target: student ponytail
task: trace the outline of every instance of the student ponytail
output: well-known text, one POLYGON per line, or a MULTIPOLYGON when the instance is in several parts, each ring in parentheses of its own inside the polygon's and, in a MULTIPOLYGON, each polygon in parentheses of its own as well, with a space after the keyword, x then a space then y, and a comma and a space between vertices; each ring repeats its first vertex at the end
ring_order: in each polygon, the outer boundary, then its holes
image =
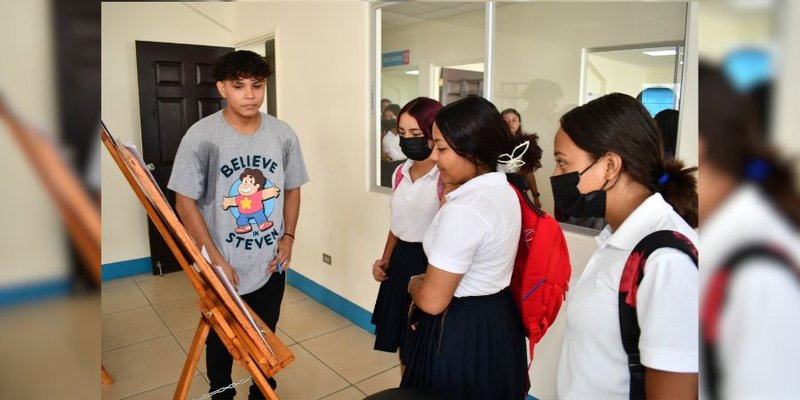
POLYGON ((690 168, 684 168, 684 162, 675 158, 665 160, 664 165, 664 173, 654 183, 651 188, 654 192, 658 192, 689 225, 695 229, 698 225, 698 199, 697 190, 696 167, 690 168))
POLYGON ((594 161, 608 152, 614 152, 622 158, 623 170, 635 181, 646 187, 653 193, 659 193, 688 224, 694 228, 698 225, 697 206, 697 183, 695 175, 697 168, 685 168, 683 161, 672 159, 665 161, 660 131, 654 120, 642 104, 631 96, 620 93, 611 93, 577 107, 563 115, 560 121, 561 127, 576 145, 591 155, 594 161))
POLYGON ((699 95, 701 112, 699 116, 699 134, 704 142, 704 162, 712 165, 741 183, 748 182, 757 186, 776 208, 796 227, 800 227, 800 196, 794 183, 796 182, 791 165, 779 157, 776 150, 765 143, 763 136, 763 124, 759 123, 759 115, 751 97, 736 91, 719 69, 702 62, 699 66, 699 95))

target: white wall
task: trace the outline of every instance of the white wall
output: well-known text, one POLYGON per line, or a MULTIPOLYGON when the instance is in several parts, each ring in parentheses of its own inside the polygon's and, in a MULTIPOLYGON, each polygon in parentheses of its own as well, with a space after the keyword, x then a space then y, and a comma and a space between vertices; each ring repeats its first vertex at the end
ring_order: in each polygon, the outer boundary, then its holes
MULTIPOLYGON (((564 335, 566 307, 565 302, 556 320, 535 349, 534 362, 529 372, 532 386, 529 393, 540 399, 556 399, 556 384, 557 368, 564 335)), ((594 238, 583 234, 565 231, 565 236, 569 248, 572 271, 570 286, 574 286, 591 256, 597 246, 594 238)), ((569 299, 569 291, 566 298, 569 299)))
POLYGON ((369 3, 340 3, 288 4, 240 3, 235 9, 233 41, 238 42, 270 33, 275 33, 276 52, 278 117, 291 125, 298 134, 311 180, 302 190, 302 204, 293 257, 293 266, 302 274, 369 311, 373 308, 378 286, 372 279, 370 269, 372 263, 382 252, 389 224, 388 195, 369 192, 370 138, 370 100, 369 3), (332 255, 332 267, 321 262, 321 252, 332 255))
POLYGON ((418 96, 419 84, 419 80, 417 75, 410 75, 403 72, 387 72, 385 68, 382 75, 380 97, 387 98, 398 105, 402 108, 406 103, 418 96))
POLYGON ((434 67, 449 66, 484 62, 484 11, 476 12, 471 12, 441 19, 382 31, 382 52, 386 52, 410 49, 410 65, 415 65, 419 67, 419 96, 438 98, 438 87, 430 83, 439 77, 434 76, 434 67))
MULTIPOLYGON (((101 4, 102 31, 101 116, 112 134, 127 143, 132 143, 141 149, 141 141, 135 49, 135 40, 208 45, 231 46, 231 26, 233 18, 233 4, 195 3, 189 5, 182 3, 106 3, 101 4)), ((101 161, 102 177, 102 264, 149 257, 149 250, 146 214, 127 182, 104 147, 101 161)))
POLYGON ((592 56, 590 55, 588 59, 595 69, 600 72, 602 79, 605 80, 605 91, 599 93, 596 88, 600 86, 596 80, 592 81, 594 75, 587 72, 587 92, 606 94, 614 92, 619 92, 628 94, 635 97, 643 90, 643 84, 648 83, 673 83, 673 68, 668 66, 647 66, 615 60, 600 56, 592 56))
MULTIPOLYGON (((0 214, 4 228, 0 230, 0 240, 3 250, 0 257, 0 288, 66 277, 68 270, 66 246, 67 241, 57 209, 33 168, 4 123, 0 122, 0 187, 4 188, 0 201, 0 214)), ((57 138, 57 112, 55 102, 55 75, 52 45, 49 2, 42 0, 23 2, 3 2, 3 14, 11 16, 0 24, 0 51, 4 60, 0 63, 0 94, 11 112, 15 114, 26 124, 39 130, 48 137, 57 138)))

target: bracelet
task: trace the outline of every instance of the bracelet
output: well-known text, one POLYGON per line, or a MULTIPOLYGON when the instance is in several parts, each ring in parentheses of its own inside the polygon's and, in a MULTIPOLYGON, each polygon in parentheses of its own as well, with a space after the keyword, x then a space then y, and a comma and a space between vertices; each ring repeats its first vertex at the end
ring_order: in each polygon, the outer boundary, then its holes
POLYGON ((294 240, 295 240, 295 236, 293 234, 286 232, 285 231, 284 236, 288 236, 292 238, 294 240))
POLYGON ((407 290, 409 294, 411 293, 410 290, 410 286, 411 282, 414 278, 418 278, 423 279, 424 275, 425 274, 416 274, 418 275, 413 275, 409 278, 409 282, 407 286, 407 290))

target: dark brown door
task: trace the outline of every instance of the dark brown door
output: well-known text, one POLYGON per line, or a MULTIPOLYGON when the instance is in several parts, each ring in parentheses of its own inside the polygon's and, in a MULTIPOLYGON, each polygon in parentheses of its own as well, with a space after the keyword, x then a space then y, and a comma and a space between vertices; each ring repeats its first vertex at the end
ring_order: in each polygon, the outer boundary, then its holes
MULTIPOLYGON (((173 208, 175 204, 175 194, 166 188, 172 169, 174 158, 181 140, 188 128, 197 121, 223 108, 224 103, 216 88, 211 72, 212 64, 215 59, 233 50, 234 48, 136 41, 136 47, 143 158, 173 208)), ((179 265, 153 224, 148 220, 150 251, 154 274, 180 270, 179 265)))
POLYGON ((446 105, 460 99, 470 95, 483 96, 483 72, 464 70, 449 68, 441 68, 442 82, 440 97, 443 105, 446 105))

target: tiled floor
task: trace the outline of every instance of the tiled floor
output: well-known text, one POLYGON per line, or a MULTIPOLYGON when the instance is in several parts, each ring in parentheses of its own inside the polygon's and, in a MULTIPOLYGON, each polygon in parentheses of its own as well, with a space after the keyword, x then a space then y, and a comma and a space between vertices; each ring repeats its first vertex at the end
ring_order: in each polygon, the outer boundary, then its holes
MULTIPOLYGON (((142 275, 104 282, 102 289, 102 362, 116 381, 110 385, 103 385, 101 398, 109 400, 126 399, 132 400, 171 399, 199 318, 199 311, 195 303, 197 295, 182 272, 163 276, 142 275)), ((367 395, 398 385, 400 380, 399 364, 396 355, 372 350, 374 336, 292 287, 287 286, 277 331, 278 335, 297 358, 275 376, 279 383, 277 394, 282 400, 301 399, 334 399, 339 400, 362 399, 367 395)), ((204 352, 190 387, 189 399, 198 398, 208 391, 204 352)), ((237 381, 248 376, 244 368, 234 364, 233 381, 237 381)), ((248 383, 237 388, 237 399, 247 399, 248 383)))

